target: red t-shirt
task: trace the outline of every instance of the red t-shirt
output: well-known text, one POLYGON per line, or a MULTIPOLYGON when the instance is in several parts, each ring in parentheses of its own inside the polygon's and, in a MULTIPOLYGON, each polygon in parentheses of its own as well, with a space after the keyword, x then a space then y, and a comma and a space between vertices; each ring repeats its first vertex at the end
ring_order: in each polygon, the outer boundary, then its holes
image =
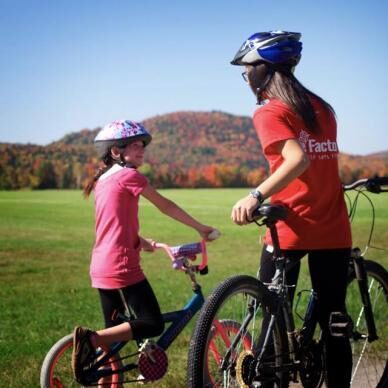
MULTIPOLYGON (((336 138, 336 121, 334 115, 317 100, 312 100, 320 128, 319 133, 313 133, 308 130, 301 119, 286 104, 279 100, 273 99, 255 111, 253 119, 254 125, 262 146, 264 154, 269 163, 271 174, 283 163, 283 158, 276 150, 275 143, 296 138, 310 160, 310 165, 308 169, 285 188, 271 197, 271 203, 282 203, 289 208, 288 217, 284 222, 280 221, 277 225, 281 249, 330 249, 351 247, 351 236, 350 225, 338 170, 338 148, 336 138)), ((272 243, 268 232, 265 239, 266 243, 272 243)))
POLYGON ((140 243, 139 234, 138 207, 139 195, 148 183, 147 179, 135 169, 114 165, 108 172, 101 176, 96 185, 95 190, 96 232, 96 239, 91 259, 90 274, 93 288, 116 289, 137 283, 146 278, 140 266, 140 243))

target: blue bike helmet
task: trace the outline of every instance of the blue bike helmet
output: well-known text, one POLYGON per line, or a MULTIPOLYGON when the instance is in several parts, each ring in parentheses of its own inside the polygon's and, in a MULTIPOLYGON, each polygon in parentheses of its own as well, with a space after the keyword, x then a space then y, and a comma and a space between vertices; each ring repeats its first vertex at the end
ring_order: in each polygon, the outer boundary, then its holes
POLYGON ((267 32, 259 32, 254 34, 247 39, 240 48, 231 62, 232 65, 255 65, 258 63, 263 62, 274 65, 288 65, 295 66, 300 60, 302 48, 302 43, 300 42, 301 34, 296 32, 276 31, 271 31, 267 32))

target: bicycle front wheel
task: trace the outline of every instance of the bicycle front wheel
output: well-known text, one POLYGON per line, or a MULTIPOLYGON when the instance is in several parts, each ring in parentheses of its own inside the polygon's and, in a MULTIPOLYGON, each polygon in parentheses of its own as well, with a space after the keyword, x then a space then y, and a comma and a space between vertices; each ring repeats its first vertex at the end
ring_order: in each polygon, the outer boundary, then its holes
MULTIPOLYGON (((41 388, 77 387, 79 384, 74 380, 71 365, 71 361, 73 345, 73 334, 69 334, 61 339, 56 343, 53 346, 47 354, 43 362, 41 370, 40 379, 41 388)), ((111 376, 112 384, 104 384, 104 387, 113 387, 117 388, 120 381, 122 381, 122 374, 115 374, 111 376)), ((119 362, 113 361, 108 364, 113 370, 118 369, 120 366, 119 362)))
POLYGON ((351 317, 354 325, 351 341, 353 361, 352 380, 352 386, 357 387, 388 387, 388 367, 387 363, 388 355, 388 316, 387 312, 388 296, 388 274, 382 266, 375 262, 369 260, 365 260, 365 268, 367 273, 369 293, 378 339, 371 342, 368 341, 368 333, 363 305, 361 300, 360 293, 354 271, 350 275, 347 292, 347 299, 346 304, 348 313, 351 317))
POLYGON ((191 388, 214 387, 248 387, 253 381, 272 381, 276 387, 285 387, 289 385, 286 373, 279 373, 282 355, 286 353, 287 345, 286 337, 277 320, 273 331, 269 336, 270 338, 267 349, 260 365, 256 368, 254 355, 260 351, 259 347, 263 337, 261 337, 264 305, 263 285, 255 278, 244 275, 238 275, 227 279, 216 288, 205 302, 198 319, 191 340, 188 358, 188 373, 187 386, 191 388))

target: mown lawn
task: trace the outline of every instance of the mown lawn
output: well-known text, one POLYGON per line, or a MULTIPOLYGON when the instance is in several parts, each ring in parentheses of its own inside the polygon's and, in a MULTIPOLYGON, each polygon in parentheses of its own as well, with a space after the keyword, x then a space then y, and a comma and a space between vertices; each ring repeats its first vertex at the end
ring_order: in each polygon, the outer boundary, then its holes
MULTIPOLYGON (((80 191, 20 191, 16 192, 0 192, 0 362, 2 366, 0 373, 1 385, 5 387, 38 387, 40 366, 46 352, 57 339, 71 331, 75 325, 80 324, 96 328, 103 326, 97 293, 90 286, 88 270, 94 230, 93 200, 84 201, 80 191)), ((209 256, 209 275, 200 278, 204 293, 208 294, 218 282, 227 276, 238 273, 256 274, 260 249, 260 236, 264 233, 254 225, 243 227, 235 226, 230 220, 230 210, 235 201, 247 193, 247 189, 194 189, 190 190, 163 190, 164 195, 175 201, 203 222, 216 227, 222 232, 222 237, 208 246, 209 256)), ((163 311, 168 311, 183 306, 191 294, 190 283, 183 273, 173 272, 167 259, 160 251, 153 254, 143 254, 143 266, 159 299, 163 311)), ((141 235, 172 245, 198 241, 196 232, 165 217, 146 201, 141 200, 141 235)), ((168 352, 170 369, 162 383, 152 385, 160 387, 183 387, 185 379, 186 355, 193 323, 191 323, 178 338, 168 352)), ((377 215, 373 245, 383 248, 388 248, 388 195, 373 195, 377 215)), ((365 245, 370 224, 370 213, 367 203, 364 199, 354 223, 354 241, 359 246, 365 245)), ((372 249, 369 256, 387 267, 388 261, 387 251, 372 249)), ((308 275, 304 265, 299 287, 308 287, 308 275)))

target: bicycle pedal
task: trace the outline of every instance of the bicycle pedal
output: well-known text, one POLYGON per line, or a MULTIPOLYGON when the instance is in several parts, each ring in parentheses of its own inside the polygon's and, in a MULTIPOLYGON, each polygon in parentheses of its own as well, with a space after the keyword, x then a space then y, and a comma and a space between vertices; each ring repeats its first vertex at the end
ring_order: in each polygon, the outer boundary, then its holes
POLYGON ((347 337, 347 338, 351 337, 353 329, 353 323, 350 317, 346 313, 340 312, 331 312, 329 320, 329 328, 331 336, 336 337, 347 337))

